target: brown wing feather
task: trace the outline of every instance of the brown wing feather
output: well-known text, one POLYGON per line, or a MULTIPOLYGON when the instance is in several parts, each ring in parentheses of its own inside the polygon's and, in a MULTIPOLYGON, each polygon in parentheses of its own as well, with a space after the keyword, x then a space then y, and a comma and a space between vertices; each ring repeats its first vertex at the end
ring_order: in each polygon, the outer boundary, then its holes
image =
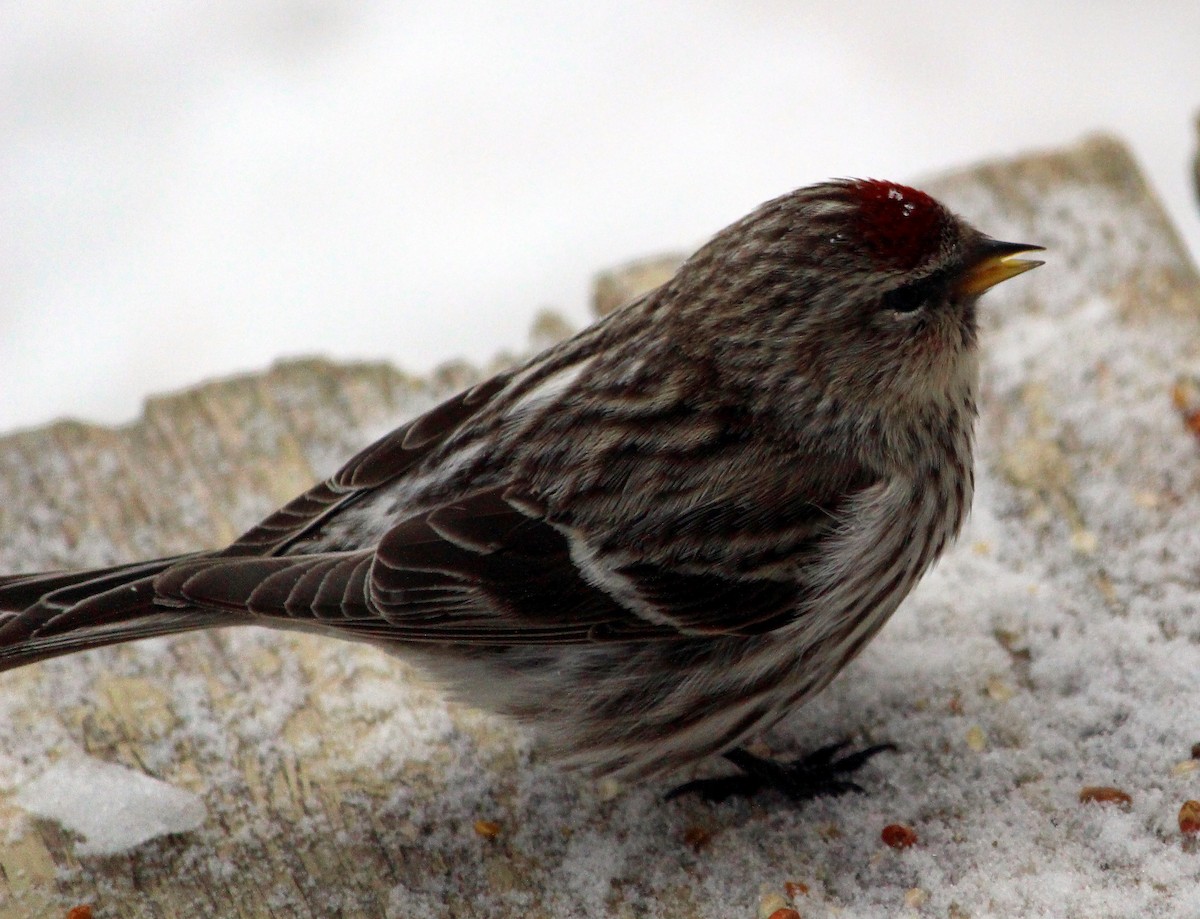
POLYGON ((660 534, 658 562, 650 552, 631 562, 580 562, 564 529, 549 521, 544 503, 512 486, 489 487, 402 520, 385 535, 376 549, 345 553, 196 559, 171 568, 155 580, 156 591, 176 603, 265 618, 278 627, 325 628, 357 637, 399 642, 510 644, 571 643, 639 639, 664 640, 703 634, 754 635, 780 627, 799 614, 810 594, 801 569, 836 527, 845 504, 871 484, 868 477, 841 479, 838 490, 816 504, 811 495, 753 503, 719 494, 677 518, 669 533, 660 534), (733 532, 744 545, 740 565, 706 565, 714 540, 730 539, 733 532), (682 542, 693 547, 693 561, 670 560, 682 542), (760 548, 774 545, 785 563, 760 548))
POLYGON ((373 552, 368 551, 275 557, 212 557, 193 560, 168 569, 155 580, 154 587, 161 602, 219 610, 258 617, 339 624, 345 621, 378 618, 367 601, 366 578, 373 552))
MULTIPOLYGON (((403 640, 440 641, 467 640, 501 643, 619 640, 633 637, 666 639, 698 634, 758 634, 778 627, 798 615, 806 596, 805 583, 793 573, 750 571, 726 574, 644 561, 612 569, 622 583, 614 587, 579 568, 566 535, 537 513, 537 502, 511 488, 496 487, 410 519, 390 531, 380 545, 371 574, 371 601, 403 640)), ((794 541, 804 531, 811 546, 790 547, 796 559, 817 544, 837 525, 837 513, 806 503, 754 509, 759 528, 786 531, 794 541)), ((736 508, 723 512, 710 506, 711 514, 746 515, 736 508)))
POLYGON ((809 595, 804 570, 837 525, 847 502, 874 483, 874 477, 852 464, 798 456, 794 450, 748 450, 746 444, 762 438, 754 418, 705 414, 683 403, 665 402, 656 409, 653 431, 635 440, 639 450, 615 455, 563 519, 531 490, 511 484, 485 487, 399 521, 372 550, 315 554, 296 553, 298 542, 356 499, 404 475, 460 430, 514 378, 503 374, 453 397, 362 451, 334 476, 282 508, 219 555, 174 566, 153 582, 165 602, 266 619, 280 627, 327 628, 363 637, 402 642, 554 643, 714 634, 755 635, 780 627, 804 610, 809 595), (664 487, 676 509, 669 515, 634 517, 625 525, 590 518, 630 486, 651 495, 664 487), (745 462, 754 459, 754 493, 745 494, 745 462), (593 529, 607 534, 601 546, 587 542, 593 529), (636 475, 660 477, 642 484, 636 475))
POLYGON ((601 637, 671 637, 676 631, 640 619, 605 592, 585 580, 571 558, 567 539, 544 520, 527 514, 530 505, 497 486, 407 520, 389 532, 380 545, 371 574, 371 598, 381 615, 392 624, 396 638, 409 641, 471 641, 504 644, 589 641, 601 637))
POLYGON ((0 671, 59 655, 141 638, 178 633, 215 624, 231 624, 231 620, 215 623, 213 614, 207 611, 165 610, 157 605, 152 585, 155 574, 188 557, 182 556, 79 572, 55 572, 0 577, 0 671))
POLYGON ((509 380, 512 374, 497 375, 452 397, 386 435, 354 456, 334 475, 275 511, 219 554, 225 557, 280 554, 337 512, 370 491, 397 479, 426 457, 481 409, 509 380))

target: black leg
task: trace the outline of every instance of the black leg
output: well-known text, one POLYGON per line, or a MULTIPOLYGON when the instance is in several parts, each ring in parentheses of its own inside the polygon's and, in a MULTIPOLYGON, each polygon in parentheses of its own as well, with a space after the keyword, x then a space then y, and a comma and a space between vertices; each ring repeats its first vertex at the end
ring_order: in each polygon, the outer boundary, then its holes
POLYGON ((861 793, 865 789, 846 778, 878 753, 896 750, 895 745, 888 743, 875 745, 839 758, 837 754, 848 745, 848 740, 819 749, 811 754, 791 761, 779 762, 755 756, 739 747, 723 755, 743 772, 739 775, 693 780, 675 788, 666 795, 667 800, 695 792, 706 800, 717 802, 732 796, 749 796, 765 788, 775 788, 796 803, 823 795, 837 796, 851 791, 861 793))

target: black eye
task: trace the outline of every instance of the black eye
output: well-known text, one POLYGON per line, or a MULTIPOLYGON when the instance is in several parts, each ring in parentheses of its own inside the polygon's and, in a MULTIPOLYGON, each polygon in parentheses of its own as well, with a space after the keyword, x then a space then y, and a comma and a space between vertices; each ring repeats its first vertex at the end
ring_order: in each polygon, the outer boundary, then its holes
POLYGON ((880 305, 885 309, 899 313, 911 313, 940 298, 943 293, 943 279, 938 275, 933 275, 901 285, 883 294, 880 305))

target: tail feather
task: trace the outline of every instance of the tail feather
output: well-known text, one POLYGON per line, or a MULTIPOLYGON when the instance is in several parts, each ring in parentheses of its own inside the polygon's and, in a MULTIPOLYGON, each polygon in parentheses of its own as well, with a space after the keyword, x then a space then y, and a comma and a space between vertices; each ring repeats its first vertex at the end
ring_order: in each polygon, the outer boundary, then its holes
POLYGON ((171 609, 155 602, 154 579, 160 572, 193 556, 180 556, 95 570, 68 572, 61 571, 0 577, 0 671, 72 652, 147 637, 177 633, 214 625, 214 614, 192 609, 171 609))

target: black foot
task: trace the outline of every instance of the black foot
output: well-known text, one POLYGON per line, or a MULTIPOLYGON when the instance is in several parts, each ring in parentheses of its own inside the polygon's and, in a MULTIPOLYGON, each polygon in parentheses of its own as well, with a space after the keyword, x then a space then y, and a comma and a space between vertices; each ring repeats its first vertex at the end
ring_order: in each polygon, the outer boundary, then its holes
POLYGON ((806 756, 788 762, 779 762, 755 756, 740 748, 727 752, 724 757, 743 771, 741 775, 693 780, 675 788, 666 795, 667 800, 691 793, 698 794, 707 801, 718 802, 732 796, 749 796, 765 788, 775 788, 796 803, 820 796, 835 796, 851 792, 863 793, 864 789, 856 783, 845 778, 878 753, 897 750, 892 743, 879 744, 839 758, 835 756, 850 743, 844 741, 821 748, 806 756))

